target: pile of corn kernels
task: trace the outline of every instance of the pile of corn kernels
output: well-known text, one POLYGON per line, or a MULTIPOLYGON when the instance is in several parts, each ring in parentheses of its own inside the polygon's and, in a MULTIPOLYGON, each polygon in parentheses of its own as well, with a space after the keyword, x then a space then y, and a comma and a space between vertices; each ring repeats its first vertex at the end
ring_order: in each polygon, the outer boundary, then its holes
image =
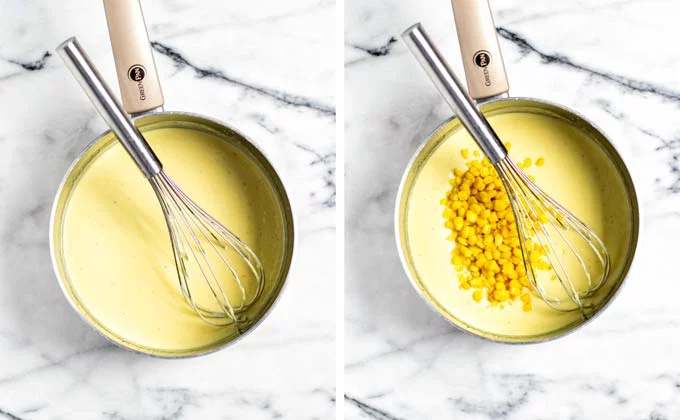
MULTIPOLYGON (((479 303, 485 298, 491 305, 503 307, 517 300, 521 301, 523 310, 527 312, 532 310, 532 288, 526 273, 517 228, 508 197, 501 180, 488 159, 479 159, 479 151, 473 151, 474 158, 466 162, 467 169, 453 169, 453 176, 449 181, 451 188, 440 202, 445 208, 442 216, 446 219, 445 226, 452 232, 447 239, 455 242, 451 261, 458 273, 460 288, 467 290, 472 289, 472 298, 479 303)), ((535 269, 547 270, 551 266, 545 261, 543 248, 538 245, 529 243, 529 258, 535 269)), ((532 160, 528 158, 517 165, 522 169, 528 169, 532 164, 532 160)), ((469 159, 469 150, 464 149, 460 152, 464 159, 469 159)), ((538 158, 534 163, 538 167, 544 164, 544 158, 538 158)), ((506 144, 506 148, 510 150, 510 144, 506 144)))

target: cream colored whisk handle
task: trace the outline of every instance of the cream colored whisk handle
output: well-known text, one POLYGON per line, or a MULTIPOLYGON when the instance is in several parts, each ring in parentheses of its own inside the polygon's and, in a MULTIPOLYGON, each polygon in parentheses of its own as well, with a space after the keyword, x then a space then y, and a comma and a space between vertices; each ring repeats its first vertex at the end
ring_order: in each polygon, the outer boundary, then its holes
POLYGON ((506 93, 509 89, 503 60, 488 0, 451 0, 454 14, 455 24, 457 31, 469 93, 474 100, 484 99, 506 93))
POLYGON ((107 19, 110 40, 113 53, 123 105, 127 113, 136 114, 164 106, 164 100, 151 48, 140 2, 139 0, 103 0, 107 19))

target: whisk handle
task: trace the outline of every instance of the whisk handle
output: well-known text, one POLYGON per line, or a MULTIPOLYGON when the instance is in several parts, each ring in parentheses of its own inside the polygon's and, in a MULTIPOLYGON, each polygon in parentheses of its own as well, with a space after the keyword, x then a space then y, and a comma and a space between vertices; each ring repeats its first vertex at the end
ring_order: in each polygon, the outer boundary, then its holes
POLYGON ((493 18, 488 0, 451 0, 462 60, 469 93, 472 98, 477 100, 493 97, 507 93, 509 89, 504 63, 493 18))
POLYGON ((452 109, 465 127, 492 163, 496 163, 506 157, 507 151, 495 132, 463 87, 461 83, 453 73, 446 62, 421 25, 417 23, 403 32, 402 38, 411 52, 435 85, 442 96, 452 109))
POLYGON ((58 53, 89 98, 99 113, 147 178, 151 178, 160 172, 162 168, 162 164, 131 119, 114 96, 112 92, 86 54, 75 37, 71 37, 57 47, 58 53))
POLYGON ((103 2, 108 26, 108 30, 118 78, 118 85, 124 109, 129 113, 133 115, 152 110, 163 106, 164 100, 144 18, 140 0, 104 0, 103 2))

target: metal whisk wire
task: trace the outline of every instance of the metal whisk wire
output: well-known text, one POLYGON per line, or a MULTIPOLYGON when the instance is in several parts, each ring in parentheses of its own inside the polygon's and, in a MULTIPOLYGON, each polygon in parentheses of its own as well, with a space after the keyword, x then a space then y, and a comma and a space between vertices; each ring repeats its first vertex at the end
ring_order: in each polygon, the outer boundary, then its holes
POLYGON ((533 290, 552 308, 560 312, 580 311, 584 317, 588 316, 586 310, 594 305, 583 300, 592 296, 605 285, 609 270, 609 256, 603 241, 584 223, 543 191, 523 173, 520 169, 508 156, 507 150, 474 102, 468 95, 420 24, 415 24, 403 33, 402 38, 441 94, 499 174, 508 196, 516 223, 526 273, 533 290), (535 265, 532 261, 533 241, 537 241, 538 246, 546 256, 566 298, 554 296, 538 278, 535 265), (579 270, 571 270, 564 261, 569 258, 574 259, 579 270), (575 276, 585 278, 585 287, 578 287, 575 276), (593 253, 595 259, 584 257, 585 252, 593 253), (576 242, 581 242, 586 247, 578 247, 576 242), (593 267, 593 261, 600 267, 593 267), (593 271, 597 273, 595 282, 593 271))
POLYGON ((588 226, 546 193, 525 175, 513 161, 506 157, 494 165, 505 186, 516 222, 524 262, 528 278, 536 293, 554 310, 564 312, 578 310, 587 317, 586 309, 592 308, 592 304, 584 302, 584 299, 591 297, 604 285, 609 271, 609 255, 603 242, 588 226), (574 306, 560 298, 552 297, 547 293, 542 283, 538 282, 535 267, 530 261, 528 244, 537 239, 540 248, 546 251, 546 255, 561 287, 574 306), (562 243, 564 253, 569 252, 578 263, 587 280, 587 287, 577 290, 576 282, 565 267, 555 248, 556 243, 562 243), (592 252, 599 267, 589 267, 583 256, 583 252, 578 250, 574 241, 566 237, 572 231, 592 252), (599 273, 598 279, 594 284, 592 271, 599 273), (560 239, 552 239, 548 229, 555 233, 560 239))
POLYGON ((252 249, 232 232, 206 212, 187 196, 163 170, 149 180, 157 196, 166 219, 171 240, 180 288, 184 297, 195 312, 207 323, 217 326, 224 326, 239 322, 238 316, 246 310, 261 294, 264 287, 264 269, 259 259, 252 249), (194 261, 201 275, 208 285, 211 294, 219 306, 219 311, 212 310, 198 304, 191 293, 191 278, 186 262, 190 257, 194 261), (213 265, 216 259, 208 256, 210 251, 216 256, 218 261, 225 265, 240 293, 240 303, 235 304, 228 297, 222 285, 225 281, 219 278, 213 265), (244 261, 255 284, 255 292, 248 294, 242 276, 221 251, 232 250, 244 261), (207 252, 204 244, 209 246, 207 252))
POLYGON ((217 326, 235 325, 239 333, 241 329, 239 323, 247 321, 245 313, 262 293, 265 281, 265 273, 261 262, 253 250, 231 231, 195 203, 163 170, 161 162, 115 97, 75 38, 69 38, 57 48, 58 53, 90 99, 97 110, 150 183, 157 197, 166 220, 171 242, 181 292, 191 308, 206 323, 217 326), (207 285, 208 297, 214 300, 215 309, 197 301, 195 291, 201 283, 207 285), (240 297, 236 303, 225 288, 229 281, 233 282, 240 297), (238 261, 246 268, 241 270, 236 266, 238 261), (252 278, 247 286, 245 277, 252 278))

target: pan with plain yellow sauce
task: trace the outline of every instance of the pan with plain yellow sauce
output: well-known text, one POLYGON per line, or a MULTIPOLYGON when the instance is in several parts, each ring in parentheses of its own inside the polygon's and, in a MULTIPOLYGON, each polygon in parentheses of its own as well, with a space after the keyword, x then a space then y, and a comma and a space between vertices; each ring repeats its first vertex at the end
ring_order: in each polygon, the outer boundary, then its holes
POLYGON ((53 261, 60 284, 69 300, 83 318, 107 338, 124 347, 152 355, 175 357, 201 354, 215 350, 246 334, 262 321, 280 294, 292 262, 295 235, 292 208, 281 179, 267 158, 243 135, 215 121, 191 114, 164 113, 138 118, 136 123, 176 181, 195 201, 218 219, 225 220, 233 231, 253 248, 265 266, 265 285, 261 296, 243 316, 239 332, 233 325, 219 328, 205 323, 188 306, 180 290, 167 225, 152 188, 111 132, 91 144, 75 162, 65 177, 54 204, 50 235, 53 261))
MULTIPOLYGON (((231 270, 243 272, 246 263, 235 253, 225 253, 220 263, 197 266, 195 256, 205 250, 194 246, 186 248, 181 267, 177 266, 166 219, 153 188, 112 132, 107 132, 91 144, 74 163, 65 176, 54 203, 50 231, 51 252, 55 273, 66 296, 78 313, 101 334, 120 346, 147 354, 166 357, 194 356, 216 350, 236 341, 254 329, 270 311, 281 292, 291 267, 296 240, 292 207, 282 181, 272 164, 250 139, 224 123, 194 114, 163 111, 164 100, 139 0, 103 0, 124 111, 135 117, 135 123, 175 184, 201 208, 228 228, 254 251, 263 266, 263 283, 253 278, 242 278, 242 286, 236 282, 220 281, 220 292, 236 303, 243 296, 253 296, 235 323, 219 326, 204 322, 184 298, 188 288, 182 288, 179 277, 188 277, 192 303, 213 310, 216 306, 213 288, 208 285, 204 268, 220 279, 230 276, 231 270)), ((194 235, 189 228, 180 235, 194 235)), ((113 106, 101 101, 100 107, 113 106)), ((205 259, 214 260, 212 253, 205 259)))

